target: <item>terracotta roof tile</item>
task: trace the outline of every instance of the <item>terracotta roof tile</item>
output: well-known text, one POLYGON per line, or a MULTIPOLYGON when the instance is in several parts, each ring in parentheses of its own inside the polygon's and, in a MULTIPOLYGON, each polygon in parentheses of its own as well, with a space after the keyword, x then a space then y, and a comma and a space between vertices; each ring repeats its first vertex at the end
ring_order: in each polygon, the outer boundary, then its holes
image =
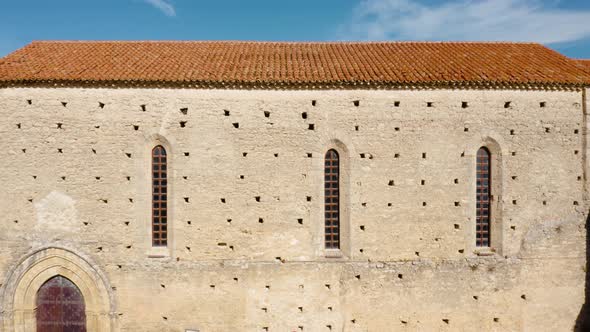
POLYGON ((590 75, 590 59, 576 59, 575 61, 579 67, 589 75, 590 75))
POLYGON ((590 85, 590 73, 584 70, 580 64, 540 44, 526 43, 432 42, 316 42, 257 42, 211 41, 41 41, 32 43, 0 60, 0 83, 23 85, 49 83, 101 85, 99 84, 210 86, 279 88, 284 87, 310 87, 426 85, 475 86, 481 85, 508 86, 518 85, 537 86, 565 85, 569 86, 590 85))

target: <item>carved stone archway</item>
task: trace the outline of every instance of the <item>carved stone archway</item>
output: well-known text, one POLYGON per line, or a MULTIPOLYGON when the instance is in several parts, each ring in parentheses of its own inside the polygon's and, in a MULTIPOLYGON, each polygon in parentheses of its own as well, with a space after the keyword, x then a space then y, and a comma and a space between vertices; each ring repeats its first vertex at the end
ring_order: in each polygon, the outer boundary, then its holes
POLYGON ((3 309, 0 325, 5 331, 24 332, 36 332, 36 319, 35 312, 37 291, 46 281, 56 276, 62 276, 70 280, 78 287, 86 302, 87 332, 114 332, 114 299, 110 293, 106 278, 93 264, 70 250, 52 247, 38 250, 27 256, 9 273, 4 291, 0 296, 0 304, 3 309))

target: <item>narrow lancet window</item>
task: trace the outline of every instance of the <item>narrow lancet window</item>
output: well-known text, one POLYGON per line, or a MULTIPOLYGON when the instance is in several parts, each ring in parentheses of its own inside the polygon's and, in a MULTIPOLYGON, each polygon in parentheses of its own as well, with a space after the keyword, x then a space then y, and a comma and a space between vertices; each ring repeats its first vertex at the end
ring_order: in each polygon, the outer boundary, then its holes
POLYGON ((167 246, 168 233, 167 230, 167 220, 168 216, 167 211, 167 156, 166 151, 163 146, 158 145, 152 149, 152 246, 167 246))
POLYGON ((339 198, 340 194, 339 190, 340 182, 340 178, 339 155, 335 150, 331 149, 325 155, 324 179, 325 189, 325 249, 340 249, 340 211, 339 198))
POLYGON ((486 147, 482 147, 477 151, 476 172, 476 247, 490 247, 490 232, 491 226, 490 222, 491 218, 491 180, 491 156, 489 151, 486 147))

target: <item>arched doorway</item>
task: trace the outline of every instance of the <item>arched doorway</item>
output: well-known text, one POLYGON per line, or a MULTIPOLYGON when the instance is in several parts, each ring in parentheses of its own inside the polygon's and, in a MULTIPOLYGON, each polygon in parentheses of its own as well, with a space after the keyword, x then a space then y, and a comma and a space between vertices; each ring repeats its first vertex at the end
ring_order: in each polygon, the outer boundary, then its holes
MULTIPOLYGON (((36 250, 22 259, 9 274, 7 283, 0 289, 0 331, 21 332, 69 331, 76 332, 82 331, 89 332, 111 332, 116 331, 116 321, 114 295, 110 292, 111 288, 105 275, 98 269, 98 265, 87 258, 79 255, 67 249, 50 247, 36 250), (85 325, 83 329, 77 329, 70 326, 62 329, 38 329, 38 319, 44 320, 50 323, 53 317, 59 317, 52 312, 48 319, 37 315, 39 310, 45 313, 45 309, 38 307, 45 301, 63 302, 57 307, 62 309, 62 305, 70 305, 76 302, 83 305, 83 309, 85 325), (62 300, 59 296, 65 296, 62 300)), ((55 307, 58 303, 47 303, 55 307)), ((73 322, 80 322, 77 317, 73 322)))
POLYGON ((73 282, 66 278, 59 275, 50 279, 43 284, 37 292, 36 307, 36 320, 37 332, 86 332, 86 316, 84 299, 79 289, 73 282))

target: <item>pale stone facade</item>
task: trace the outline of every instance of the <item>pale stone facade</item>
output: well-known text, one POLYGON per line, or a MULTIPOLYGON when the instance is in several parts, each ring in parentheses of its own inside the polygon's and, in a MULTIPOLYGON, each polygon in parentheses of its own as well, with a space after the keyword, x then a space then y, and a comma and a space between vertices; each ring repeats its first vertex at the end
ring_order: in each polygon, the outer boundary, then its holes
POLYGON ((34 331, 32 299, 40 283, 51 275, 62 274, 78 285, 86 300, 90 331, 571 331, 584 302, 587 196, 587 128, 582 90, 419 90, 277 91, 158 89, 1 88, 0 93, 2 170, 4 175, 0 243, 0 318, 3 331, 34 331), (157 143, 166 146, 170 157, 170 242, 167 249, 150 247, 150 151, 157 143), (343 253, 329 258, 323 247, 323 157, 330 147, 339 151, 342 162, 343 253), (486 145, 494 157, 495 220, 492 229, 492 252, 478 252, 475 243, 475 152, 486 145))

